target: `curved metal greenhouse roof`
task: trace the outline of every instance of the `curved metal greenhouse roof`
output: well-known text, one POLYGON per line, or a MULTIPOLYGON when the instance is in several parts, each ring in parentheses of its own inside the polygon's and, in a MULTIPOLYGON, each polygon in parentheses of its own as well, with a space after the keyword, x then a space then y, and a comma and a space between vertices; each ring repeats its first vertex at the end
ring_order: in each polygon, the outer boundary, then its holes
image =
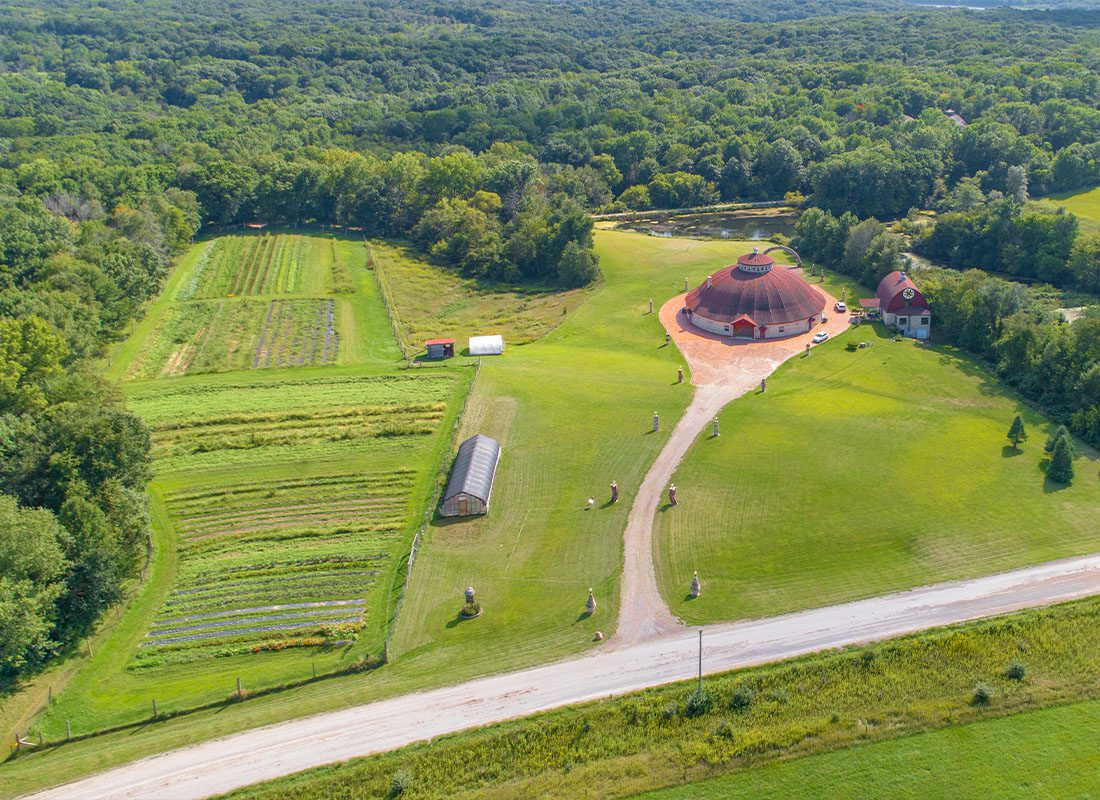
POLYGON ((493 482, 501 448, 496 440, 481 434, 478 434, 466 440, 459 446, 450 477, 443 496, 444 501, 463 493, 488 502, 492 489, 493 482))

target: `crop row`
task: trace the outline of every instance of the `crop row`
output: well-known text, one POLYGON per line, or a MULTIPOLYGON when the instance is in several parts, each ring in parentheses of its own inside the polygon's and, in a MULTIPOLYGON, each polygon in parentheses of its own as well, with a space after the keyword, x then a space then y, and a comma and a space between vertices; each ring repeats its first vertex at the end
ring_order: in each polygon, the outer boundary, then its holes
POLYGON ((407 371, 396 375, 370 376, 312 376, 307 371, 293 378, 282 376, 278 383, 265 379, 262 373, 247 374, 236 380, 213 383, 189 383, 152 386, 138 394, 131 395, 130 404, 150 425, 160 428, 189 424, 190 419, 217 417, 228 419, 236 415, 246 417, 268 413, 296 413, 309 414, 329 408, 402 405, 429 402, 447 402, 454 390, 454 376, 446 372, 407 371))
POLYGON ((167 663, 179 664, 251 649, 263 651, 293 646, 332 644, 335 635, 353 638, 379 587, 375 584, 409 521, 409 496, 415 484, 416 471, 404 468, 385 474, 338 473, 276 481, 246 481, 239 484, 186 488, 165 497, 166 506, 180 535, 180 562, 176 586, 161 608, 145 638, 133 665, 147 667, 167 663), (150 651, 172 653, 168 661, 143 655, 150 651))
POLYGON ((257 422, 253 424, 238 422, 224 424, 218 420, 211 420, 209 425, 187 429, 163 431, 153 428, 153 453, 156 458, 228 450, 249 450, 267 447, 326 442, 348 441, 368 438, 430 435, 436 431, 445 413, 446 405, 440 404, 422 404, 411 409, 397 406, 381 413, 359 410, 353 410, 303 419, 295 417, 257 422))
POLYGON ((330 299, 317 301, 299 300, 275 300, 269 306, 253 355, 251 364, 252 368, 324 364, 333 363, 337 357, 339 346, 339 336, 335 328, 335 301, 330 299))
POLYGON ((295 293, 301 289, 303 272, 313 259, 315 247, 330 244, 304 236, 265 233, 259 236, 231 236, 221 237, 206 245, 176 295, 176 300, 185 301, 197 298, 220 298, 235 295, 284 294, 295 293))

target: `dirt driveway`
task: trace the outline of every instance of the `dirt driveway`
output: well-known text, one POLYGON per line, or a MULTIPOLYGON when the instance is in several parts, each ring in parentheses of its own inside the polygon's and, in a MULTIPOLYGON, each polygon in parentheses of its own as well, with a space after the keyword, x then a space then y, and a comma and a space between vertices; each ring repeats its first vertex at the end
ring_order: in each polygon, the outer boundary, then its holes
POLYGON ((732 400, 758 388, 762 379, 770 375, 787 359, 805 352, 814 335, 824 329, 832 337, 849 328, 849 315, 832 313, 836 298, 823 292, 827 297, 826 322, 806 333, 779 340, 759 341, 735 340, 702 331, 691 324, 682 312, 685 294, 672 298, 660 309, 659 318, 690 366, 692 383, 696 388, 692 401, 644 479, 630 512, 624 536, 625 556, 618 629, 610 644, 612 648, 625 647, 653 639, 677 629, 682 625, 672 614, 658 590, 653 561, 653 522, 656 510, 677 466, 700 433, 707 430, 716 414, 732 400))

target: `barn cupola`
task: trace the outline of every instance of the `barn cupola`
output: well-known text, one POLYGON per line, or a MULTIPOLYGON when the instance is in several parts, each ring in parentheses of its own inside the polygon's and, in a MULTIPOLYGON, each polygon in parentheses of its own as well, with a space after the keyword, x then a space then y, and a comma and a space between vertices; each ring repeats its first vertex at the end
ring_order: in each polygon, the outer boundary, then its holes
POLYGON ((746 254, 739 257, 736 268, 751 274, 764 274, 769 272, 775 264, 774 259, 767 255, 760 252, 758 247, 754 247, 752 253, 746 254))

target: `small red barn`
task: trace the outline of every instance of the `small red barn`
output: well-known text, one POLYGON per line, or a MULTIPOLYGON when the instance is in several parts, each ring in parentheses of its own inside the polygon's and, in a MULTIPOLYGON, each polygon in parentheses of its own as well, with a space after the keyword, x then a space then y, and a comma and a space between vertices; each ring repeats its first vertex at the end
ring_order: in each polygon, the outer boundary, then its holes
POLYGON ((440 338, 436 339, 431 339, 426 341, 427 358, 431 360, 439 360, 454 357, 454 349, 455 339, 451 338, 440 338))

